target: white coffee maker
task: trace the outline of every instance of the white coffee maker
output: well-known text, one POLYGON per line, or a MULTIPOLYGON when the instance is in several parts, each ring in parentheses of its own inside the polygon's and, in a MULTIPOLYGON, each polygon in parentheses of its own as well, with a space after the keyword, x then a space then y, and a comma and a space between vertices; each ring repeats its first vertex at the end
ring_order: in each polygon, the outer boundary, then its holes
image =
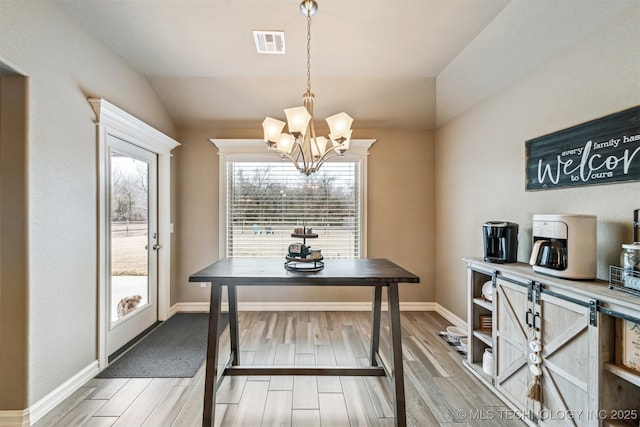
POLYGON ((533 215, 532 237, 533 247, 530 262, 534 271, 562 278, 573 279, 591 280, 596 278, 597 266, 597 255, 596 216, 592 215, 564 214, 537 214, 533 215))

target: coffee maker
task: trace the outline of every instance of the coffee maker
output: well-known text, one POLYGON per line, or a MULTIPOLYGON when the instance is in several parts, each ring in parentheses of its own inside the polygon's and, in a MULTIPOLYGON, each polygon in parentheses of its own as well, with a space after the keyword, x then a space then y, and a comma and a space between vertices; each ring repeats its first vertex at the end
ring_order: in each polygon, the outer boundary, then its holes
POLYGON ((487 221, 483 226, 484 254, 484 260, 488 262, 499 263, 513 263, 517 262, 518 232, 518 224, 516 223, 501 221, 487 221))
POLYGON ((562 278, 591 280, 596 278, 597 260, 596 216, 592 215, 558 214, 535 214, 533 218, 532 237, 533 246, 530 261, 534 271, 562 278))

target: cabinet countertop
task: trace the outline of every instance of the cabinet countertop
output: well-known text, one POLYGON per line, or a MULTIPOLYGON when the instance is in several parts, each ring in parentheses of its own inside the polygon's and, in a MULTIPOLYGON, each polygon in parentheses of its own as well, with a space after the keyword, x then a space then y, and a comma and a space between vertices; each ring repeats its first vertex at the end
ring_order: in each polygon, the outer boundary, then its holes
POLYGON ((601 280, 593 280, 589 281, 581 280, 570 280, 542 274, 535 272, 529 264, 520 262, 499 264, 486 262, 481 258, 466 257, 462 259, 469 265, 473 265, 489 272, 495 271, 501 274, 518 276, 526 280, 536 282, 572 293, 576 295, 598 300, 600 306, 632 313, 637 317, 640 312, 640 297, 623 291, 608 288, 608 282, 601 280))

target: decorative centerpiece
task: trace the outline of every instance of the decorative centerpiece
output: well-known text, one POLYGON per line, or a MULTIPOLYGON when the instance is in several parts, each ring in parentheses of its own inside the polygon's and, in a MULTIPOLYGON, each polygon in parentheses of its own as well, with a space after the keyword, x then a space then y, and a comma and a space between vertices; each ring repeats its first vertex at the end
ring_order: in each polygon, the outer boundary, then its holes
POLYGON ((312 248, 306 245, 306 239, 318 238, 318 234, 313 232, 312 228, 304 226, 293 230, 291 237, 302 239, 302 243, 298 242, 290 244, 288 250, 288 254, 286 257, 285 268, 292 271, 300 271, 313 272, 322 270, 324 267, 323 257, 320 249, 312 248))

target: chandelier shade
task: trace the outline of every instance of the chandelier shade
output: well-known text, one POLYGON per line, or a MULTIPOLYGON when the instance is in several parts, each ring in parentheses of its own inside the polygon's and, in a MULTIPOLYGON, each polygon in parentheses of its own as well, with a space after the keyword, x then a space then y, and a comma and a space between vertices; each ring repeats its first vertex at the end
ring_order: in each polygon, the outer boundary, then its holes
POLYGON ((288 158, 300 172, 309 175, 317 171, 324 162, 334 157, 343 155, 349 147, 352 132, 351 127, 353 120, 349 115, 343 112, 331 116, 326 119, 329 129, 329 138, 322 136, 316 136, 314 125, 313 108, 315 97, 311 90, 310 53, 311 31, 311 17, 317 12, 318 6, 314 0, 303 0, 300 6, 301 13, 307 17, 307 90, 303 95, 303 106, 293 107, 284 109, 286 122, 266 116, 262 124, 264 133, 264 140, 267 145, 268 149, 277 151, 283 159, 288 158), (283 132, 286 125, 288 132, 283 132))

